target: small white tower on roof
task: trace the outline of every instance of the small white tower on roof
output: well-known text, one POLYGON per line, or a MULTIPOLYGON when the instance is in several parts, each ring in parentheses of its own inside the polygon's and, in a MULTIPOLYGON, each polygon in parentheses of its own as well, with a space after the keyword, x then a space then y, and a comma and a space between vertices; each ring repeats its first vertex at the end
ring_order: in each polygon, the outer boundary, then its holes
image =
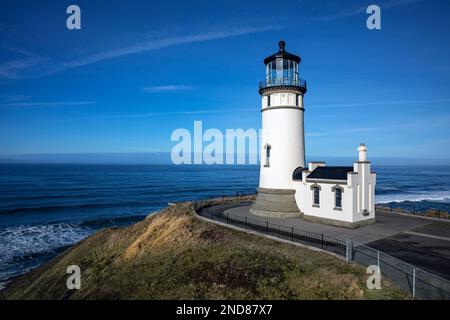
POLYGON ((374 210, 374 200, 373 202, 374 194, 374 186, 375 182, 374 177, 372 179, 371 167, 371 163, 367 159, 367 148, 365 144, 361 143, 357 150, 359 154, 358 162, 354 163, 354 172, 358 172, 360 181, 357 186, 357 204, 359 204, 359 211, 364 215, 369 215, 370 211, 374 210))
POLYGON ((365 144, 363 143, 361 143, 358 148, 357 150, 359 153, 359 160, 360 162, 367 161, 367 148, 365 144))
POLYGON ((302 58, 286 51, 284 41, 279 41, 279 51, 265 59, 266 73, 265 81, 260 82, 259 91, 262 97, 262 128, 260 178, 257 199, 251 209, 252 214, 275 217, 299 216, 300 212, 295 202, 294 196, 295 192, 292 185, 292 176, 295 169, 299 167, 305 167, 304 116, 303 97, 307 90, 305 81, 299 77, 299 65, 302 58))

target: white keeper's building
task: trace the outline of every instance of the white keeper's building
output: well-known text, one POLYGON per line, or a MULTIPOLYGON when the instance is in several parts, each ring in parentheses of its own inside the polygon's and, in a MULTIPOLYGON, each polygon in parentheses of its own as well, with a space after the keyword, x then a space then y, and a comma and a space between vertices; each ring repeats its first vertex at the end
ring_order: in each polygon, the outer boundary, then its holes
POLYGON ((371 163, 366 159, 367 147, 362 143, 358 148, 358 161, 351 166, 345 167, 328 166, 323 162, 311 162, 307 164, 305 159, 304 110, 303 98, 307 90, 306 82, 299 77, 300 57, 285 51, 285 41, 279 41, 279 51, 263 60, 266 67, 266 79, 260 83, 259 93, 262 97, 262 129, 260 178, 257 198, 249 211, 255 215, 280 218, 297 217, 318 222, 353 228, 375 222, 375 194, 376 174, 371 171, 371 163))

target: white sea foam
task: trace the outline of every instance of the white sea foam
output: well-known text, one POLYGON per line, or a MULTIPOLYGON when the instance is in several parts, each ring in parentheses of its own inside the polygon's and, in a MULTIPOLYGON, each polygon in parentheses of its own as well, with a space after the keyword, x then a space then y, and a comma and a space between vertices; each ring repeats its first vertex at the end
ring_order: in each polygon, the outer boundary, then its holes
POLYGON ((54 254, 56 249, 74 244, 88 236, 92 231, 89 229, 76 225, 60 223, 40 225, 21 225, 4 227, 0 227, 0 291, 7 285, 9 279, 26 272, 38 266, 43 261, 36 257, 40 255, 54 254))
POLYGON ((392 202, 400 202, 409 201, 414 202, 425 201, 448 202, 450 202, 450 192, 428 192, 413 194, 396 194, 376 195, 376 204, 380 204, 392 202))
MULTIPOLYGON (((54 224, 38 225, 21 225, 6 227, 0 227, 0 265, 10 264, 14 259, 49 252, 58 248, 70 245, 81 240, 90 234, 91 230, 75 225, 59 223, 54 224)), ((0 274, 0 279, 4 277, 0 274)))

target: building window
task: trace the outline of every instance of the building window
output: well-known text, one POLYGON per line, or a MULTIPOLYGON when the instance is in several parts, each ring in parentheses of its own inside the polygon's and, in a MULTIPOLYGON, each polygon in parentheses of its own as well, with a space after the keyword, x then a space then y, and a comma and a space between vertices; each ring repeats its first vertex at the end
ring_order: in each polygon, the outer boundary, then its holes
POLYGON ((267 106, 270 107, 271 103, 270 95, 268 95, 267 98, 267 106))
POLYGON ((344 190, 341 186, 337 185, 331 188, 332 192, 334 192, 334 210, 342 211, 342 195, 344 191, 344 190))
POLYGON ((296 98, 296 106, 299 106, 299 96, 297 93, 296 98))
POLYGON ((342 189, 335 189, 335 207, 338 208, 342 208, 342 189))
POLYGON ((266 162, 264 166, 265 167, 270 167, 270 152, 272 147, 270 146, 272 145, 266 144, 264 147, 264 148, 266 151, 266 162))
POLYGON ((319 187, 313 187, 313 204, 317 206, 320 204, 320 191, 319 187))
POLYGON ((313 202, 312 206, 315 207, 319 207, 320 201, 320 196, 321 186, 316 183, 314 183, 314 184, 310 186, 310 190, 312 190, 312 194, 313 198, 312 201, 313 202))

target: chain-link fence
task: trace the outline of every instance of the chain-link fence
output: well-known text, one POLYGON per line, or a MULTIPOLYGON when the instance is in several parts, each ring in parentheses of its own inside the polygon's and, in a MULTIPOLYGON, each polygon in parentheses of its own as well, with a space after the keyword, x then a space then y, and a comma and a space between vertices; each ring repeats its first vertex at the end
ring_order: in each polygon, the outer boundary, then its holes
POLYGON ((197 214, 213 220, 262 233, 325 250, 344 257, 348 261, 352 260, 366 266, 374 265, 379 266, 382 276, 387 277, 401 289, 417 299, 425 299, 446 300, 450 299, 450 281, 414 266, 376 249, 363 245, 353 246, 352 242, 347 239, 345 242, 322 234, 317 234, 274 224, 268 221, 235 215, 226 212, 227 209, 244 205, 251 205, 255 197, 253 193, 245 194, 241 193, 231 196, 217 197, 213 199, 198 201, 193 204, 197 214))
POLYGON ((392 281, 401 289, 410 294, 415 298, 422 299, 433 299, 437 300, 444 299, 450 299, 450 282, 445 279, 415 267, 403 261, 389 255, 383 252, 364 245, 358 245, 353 250, 353 260, 366 266, 373 265, 378 266, 382 276, 389 278, 392 281))

